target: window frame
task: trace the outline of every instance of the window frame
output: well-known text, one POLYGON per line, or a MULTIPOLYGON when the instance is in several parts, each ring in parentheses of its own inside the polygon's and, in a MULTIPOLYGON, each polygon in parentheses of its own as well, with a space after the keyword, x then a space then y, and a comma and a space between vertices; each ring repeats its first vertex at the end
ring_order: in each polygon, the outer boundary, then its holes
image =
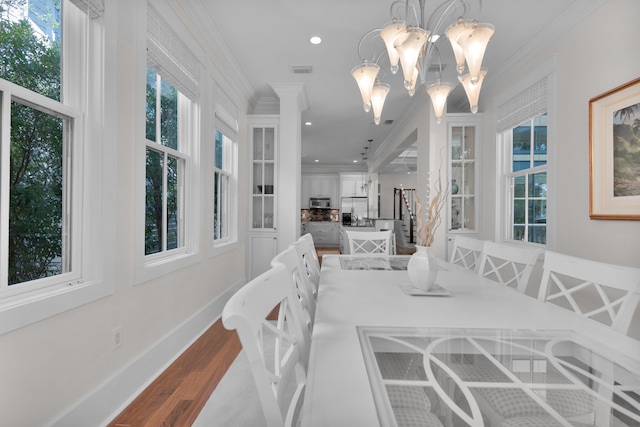
MULTIPOLYGON (((146 150, 148 145, 146 137, 146 77, 148 63, 146 43, 140 43, 136 57, 136 82, 139 89, 136 95, 136 133, 135 156, 136 160, 135 173, 135 211, 133 240, 134 256, 134 284, 137 285, 173 272, 198 262, 201 258, 199 233, 200 189, 199 177, 200 173, 200 115, 201 107, 199 99, 191 99, 184 94, 168 79, 178 92, 178 150, 185 160, 180 204, 185 208, 182 213, 184 246, 162 252, 145 255, 146 150)), ((138 33, 141 40, 147 40, 147 25, 148 13, 142 13, 139 17, 138 33)), ((168 33, 177 38, 178 42, 184 45, 182 39, 169 28, 168 33)), ((151 67, 160 77, 167 78, 163 73, 151 67)), ((157 144, 150 148, 158 149, 157 144)), ((147 9, 151 6, 147 2, 147 9)))
MULTIPOLYGON (((542 115, 547 115, 546 112, 516 126, 517 127, 523 127, 527 121, 530 125, 531 145, 531 150, 528 155, 529 159, 529 167, 513 171, 513 132, 515 127, 504 131, 503 140, 509 154, 505 158, 504 174, 505 182, 505 186, 508 192, 506 196, 507 204, 506 203, 507 214, 503 240, 508 243, 530 244, 545 248, 547 243, 543 244, 529 241, 529 235, 528 231, 531 223, 527 220, 528 214, 528 202, 536 197, 529 194, 529 179, 532 175, 543 173, 549 174, 548 168, 548 164, 534 166, 536 156, 535 151, 535 142, 534 138, 535 130, 535 120, 542 115), (525 181, 525 221, 524 225, 525 229, 525 240, 520 240, 513 238, 513 232, 516 225, 514 221, 515 211, 514 202, 516 198, 515 193, 515 185, 514 180, 519 177, 524 177, 525 181)), ((548 158, 548 152, 549 146, 547 143, 547 154, 544 155, 548 158)), ((544 199, 548 202, 548 193, 544 199)))
POLYGON ((211 215, 210 252, 211 255, 218 255, 232 249, 238 246, 238 163, 238 149, 237 134, 229 135, 224 126, 219 126, 217 122, 214 131, 214 137, 212 149, 212 174, 211 183, 212 187, 211 208, 211 215), (214 221, 215 223, 215 207, 216 201, 214 189, 216 181, 216 173, 226 177, 228 181, 226 193, 227 205, 226 216, 227 236, 215 239, 214 221), (215 132, 220 132, 223 139, 223 169, 216 167, 215 132), (225 169, 225 163, 229 166, 225 169))
POLYGON ((495 154, 496 158, 495 192, 494 241, 515 245, 532 246, 549 250, 556 250, 556 211, 555 207, 556 185, 556 172, 557 132, 556 119, 557 115, 556 98, 556 57, 551 57, 509 89, 493 99, 493 105, 500 106, 520 94, 532 85, 546 77, 546 86, 547 144, 547 218, 546 245, 509 239, 512 210, 510 196, 510 178, 506 175, 511 169, 511 132, 513 128, 499 131, 498 122, 501 118, 495 113, 493 123, 496 145, 495 154))
MULTIPOLYGON (((72 6, 72 0, 62 0, 62 45, 61 103, 4 80, 0 82, 2 121, 11 120, 11 105, 12 97, 22 103, 56 116, 63 116, 67 120, 63 153, 64 159, 69 159, 63 166, 63 172, 68 180, 63 190, 69 192, 70 199, 65 200, 64 214, 69 216, 71 268, 68 272, 2 288, 0 294, 0 335, 99 299, 113 293, 113 257, 109 255, 115 245, 115 224, 103 224, 104 218, 114 217, 115 209, 115 196, 106 190, 116 177, 109 167, 115 160, 115 154, 102 143, 112 137, 112 131, 104 126, 106 80, 104 68, 108 62, 104 57, 115 53, 104 44, 104 29, 109 19, 109 13, 90 17, 84 11, 72 6)), ((4 237, 8 232, 8 196, 3 188, 0 212, 2 222, 1 231, 4 237)), ((3 126, 2 137, 5 142, 10 140, 10 126, 3 126)), ((9 144, 2 145, 2 157, 8 160, 9 144)), ((2 181, 8 180, 8 167, 2 167, 2 181)), ((9 252, 5 238, 2 249, 3 254, 9 252)), ((1 270, 6 284, 6 264, 1 270)))

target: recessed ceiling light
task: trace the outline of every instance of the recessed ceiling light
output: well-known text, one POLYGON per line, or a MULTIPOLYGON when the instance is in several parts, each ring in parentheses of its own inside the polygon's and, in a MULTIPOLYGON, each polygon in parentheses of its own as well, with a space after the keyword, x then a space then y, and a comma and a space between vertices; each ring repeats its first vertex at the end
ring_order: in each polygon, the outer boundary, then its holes
POLYGON ((353 160, 353 163, 357 163, 359 161, 357 160, 353 160))
POLYGON ((311 44, 317 45, 321 43, 322 41, 321 37, 317 36, 312 36, 309 41, 310 41, 311 44))
POLYGON ((306 122, 305 123, 306 126, 311 126, 312 124, 312 122, 308 121, 306 122))
POLYGON ((313 161, 318 162, 319 162, 319 159, 316 159, 313 161))

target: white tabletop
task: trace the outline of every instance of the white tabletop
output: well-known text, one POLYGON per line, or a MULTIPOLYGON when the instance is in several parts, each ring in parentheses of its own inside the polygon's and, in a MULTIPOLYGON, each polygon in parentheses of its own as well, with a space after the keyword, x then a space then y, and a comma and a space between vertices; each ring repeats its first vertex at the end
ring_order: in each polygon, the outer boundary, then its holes
POLYGON ((307 384, 302 419, 302 426, 379 426, 380 424, 358 334, 358 327, 364 327, 481 328, 519 329, 528 330, 571 330, 577 334, 584 345, 601 350, 602 355, 620 360, 627 369, 640 373, 640 342, 617 333, 607 327, 550 304, 546 304, 468 271, 447 266, 440 270, 436 282, 452 294, 444 297, 410 296, 400 286, 409 282, 407 271, 398 270, 345 270, 338 255, 324 255, 312 341, 307 384))

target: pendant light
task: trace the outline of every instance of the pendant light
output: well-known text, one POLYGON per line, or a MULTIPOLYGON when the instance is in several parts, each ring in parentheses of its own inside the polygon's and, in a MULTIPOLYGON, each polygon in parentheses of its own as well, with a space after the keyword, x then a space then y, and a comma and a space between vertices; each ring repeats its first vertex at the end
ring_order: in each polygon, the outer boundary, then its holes
POLYGON ((484 68, 482 68, 478 76, 478 81, 475 83, 472 82, 472 75, 468 72, 458 77, 459 80, 463 86, 466 94, 469 101, 470 107, 470 111, 473 113, 477 113, 478 109, 478 103, 480 90, 485 76, 486 76, 487 70, 484 68))
POLYGON ((376 63, 369 63, 365 61, 365 62, 357 66, 352 69, 352 74, 358 85, 362 98, 364 109, 365 112, 369 112, 371 107, 371 95, 376 78, 380 68, 376 63))
POLYGON ((483 58, 487 45, 495 30, 493 25, 489 24, 476 24, 462 31, 458 36, 456 40, 457 44, 462 47, 470 76, 470 81, 474 84, 478 82, 483 58))

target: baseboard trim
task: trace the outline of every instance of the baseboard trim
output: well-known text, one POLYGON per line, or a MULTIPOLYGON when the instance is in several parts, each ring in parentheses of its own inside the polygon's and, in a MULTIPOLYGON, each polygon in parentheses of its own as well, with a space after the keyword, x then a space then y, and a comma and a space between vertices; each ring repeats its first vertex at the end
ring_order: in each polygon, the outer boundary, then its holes
POLYGON ((154 380, 214 323, 221 316, 224 306, 230 297, 245 284, 244 280, 236 283, 226 291, 161 339, 143 354, 122 369, 78 402, 75 406, 54 422, 49 427, 86 426, 105 426, 121 412, 154 380))

